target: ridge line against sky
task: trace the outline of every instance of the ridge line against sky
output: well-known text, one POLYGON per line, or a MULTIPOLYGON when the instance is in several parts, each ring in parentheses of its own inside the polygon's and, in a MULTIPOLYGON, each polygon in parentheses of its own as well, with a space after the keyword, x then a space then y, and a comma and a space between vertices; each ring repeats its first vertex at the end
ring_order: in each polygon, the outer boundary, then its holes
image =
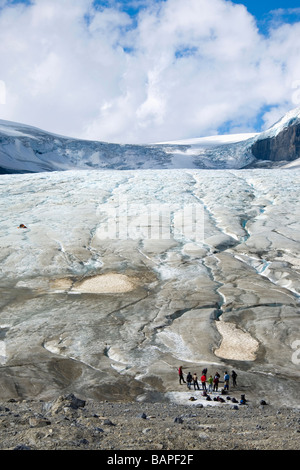
POLYGON ((0 119, 25 123, 57 134, 87 139, 124 143, 143 143, 185 139, 227 133, 259 132, 269 127, 288 111, 300 105, 300 8, 297 1, 285 1, 173 0, 0 0, 0 119))

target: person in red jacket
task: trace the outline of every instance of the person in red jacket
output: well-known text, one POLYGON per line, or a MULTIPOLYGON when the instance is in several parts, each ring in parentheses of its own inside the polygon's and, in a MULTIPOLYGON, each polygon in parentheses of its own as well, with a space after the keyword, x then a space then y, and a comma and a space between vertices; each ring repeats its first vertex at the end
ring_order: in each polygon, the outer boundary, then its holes
POLYGON ((183 373, 182 366, 179 366, 178 371, 179 377, 179 381, 180 385, 182 380, 184 384, 185 383, 187 382, 184 379, 183 373))
POLYGON ((201 377, 201 379, 202 389, 206 391, 206 376, 204 373, 201 377))

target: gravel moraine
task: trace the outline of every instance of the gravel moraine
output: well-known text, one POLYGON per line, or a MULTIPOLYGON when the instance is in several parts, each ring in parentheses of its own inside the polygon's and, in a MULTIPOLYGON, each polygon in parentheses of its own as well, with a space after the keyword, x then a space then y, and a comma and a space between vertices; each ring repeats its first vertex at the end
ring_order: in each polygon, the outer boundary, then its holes
POLYGON ((104 450, 108 451, 127 450, 169 451, 176 450, 300 450, 300 408, 276 408, 271 405, 263 405, 259 402, 243 405, 231 403, 229 399, 223 403, 204 405, 201 399, 190 405, 182 405, 171 403, 130 402, 125 403, 98 402, 71 394, 60 396, 51 402, 30 400, 0 402, 0 450, 104 450))

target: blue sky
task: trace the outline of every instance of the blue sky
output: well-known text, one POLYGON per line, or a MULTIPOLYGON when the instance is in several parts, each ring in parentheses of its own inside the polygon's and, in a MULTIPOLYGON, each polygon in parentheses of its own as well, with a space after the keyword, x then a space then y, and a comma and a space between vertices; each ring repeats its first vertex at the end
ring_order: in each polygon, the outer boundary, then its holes
POLYGON ((30 124, 52 132, 77 137, 109 141, 138 143, 189 138, 224 133, 258 132, 270 126, 289 110, 300 105, 300 8, 298 1, 155 0, 0 0, 0 82, 2 86, 2 102, 0 98, 0 118, 30 124), (5 85, 5 101, 3 97, 3 85, 5 85))
MULTIPOLYGON (((244 5, 251 14, 255 16, 262 31, 265 31, 265 27, 268 23, 272 16, 271 12, 275 12, 277 10, 284 10, 281 14, 288 18, 288 22, 298 21, 299 19, 300 7, 299 0, 250 0, 246 1, 240 0, 231 0, 232 3, 244 5), (291 10, 298 10, 298 14, 296 11, 292 12, 291 10)), ((121 9, 133 16, 137 14, 148 2, 141 0, 134 1, 128 0, 95 0, 93 4, 100 6, 100 7, 118 4, 121 9)), ((153 4, 156 0, 152 0, 153 4)), ((29 1, 27 0, 19 0, 22 1, 29 1)))
POLYGON ((276 19, 279 21, 285 20, 291 23, 299 21, 300 13, 300 5, 298 0, 265 0, 261 1, 253 0, 243 1, 239 1, 231 0, 237 4, 243 4, 247 9, 257 20, 257 24, 261 32, 265 34, 267 33, 270 22, 272 22, 276 19))
POLYGON ((284 9, 299 8, 299 0, 260 0, 262 1, 256 0, 240 1, 232 0, 233 3, 245 5, 250 13, 261 19, 271 11, 278 9, 284 9))
MULTIPOLYGON (((250 0, 246 1, 240 0, 231 0, 233 3, 245 5, 250 12, 257 17, 260 18, 269 12, 278 9, 282 8, 286 9, 291 8, 299 8, 299 1, 297 0, 256 0, 250 0)), ((127 11, 129 11, 133 14, 145 5, 147 3, 142 0, 133 1, 131 0, 95 0, 94 3, 103 6, 107 6, 119 3, 119 5, 127 11)), ((27 0, 18 0, 21 1, 29 1, 27 0)), ((155 0, 152 0, 153 3, 155 0)))
MULTIPOLYGON (((238 4, 243 4, 248 10, 252 14, 259 20, 263 20, 272 11, 280 9, 288 10, 291 9, 300 9, 299 0, 255 0, 229 0, 233 3, 238 4)), ((141 0, 94 0, 94 5, 102 7, 115 6, 117 5, 131 15, 135 15, 140 9, 145 7, 148 2, 141 0)), ((30 3, 34 3, 34 0, 11 0, 11 4, 23 3, 29 5, 30 3)), ((156 0, 152 0, 153 4, 156 0)), ((159 0, 162 2, 166 0, 159 0)))

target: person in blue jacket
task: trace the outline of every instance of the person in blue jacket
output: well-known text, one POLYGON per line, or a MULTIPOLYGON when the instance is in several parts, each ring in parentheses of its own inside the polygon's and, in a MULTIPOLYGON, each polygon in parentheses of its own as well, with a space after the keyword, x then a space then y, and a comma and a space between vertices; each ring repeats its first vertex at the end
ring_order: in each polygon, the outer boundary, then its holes
POLYGON ((229 390, 229 380, 230 378, 228 373, 226 372, 228 371, 225 371, 224 380, 224 390, 229 390))

